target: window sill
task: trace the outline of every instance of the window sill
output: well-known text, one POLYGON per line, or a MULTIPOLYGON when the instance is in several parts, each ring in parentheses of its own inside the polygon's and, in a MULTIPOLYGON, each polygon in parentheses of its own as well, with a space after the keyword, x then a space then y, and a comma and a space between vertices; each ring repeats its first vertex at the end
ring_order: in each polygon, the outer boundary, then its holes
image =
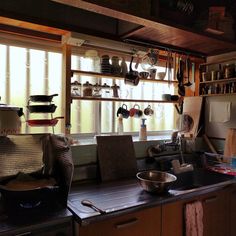
MULTIPOLYGON (((147 136, 147 140, 139 140, 139 136, 137 135, 132 135, 134 144, 135 143, 148 142, 156 141, 169 140, 171 139, 171 135, 169 132, 168 134, 166 133, 167 134, 151 135, 147 136)), ((72 137, 73 139, 71 146, 79 146, 92 145, 96 145, 96 137, 72 137)))

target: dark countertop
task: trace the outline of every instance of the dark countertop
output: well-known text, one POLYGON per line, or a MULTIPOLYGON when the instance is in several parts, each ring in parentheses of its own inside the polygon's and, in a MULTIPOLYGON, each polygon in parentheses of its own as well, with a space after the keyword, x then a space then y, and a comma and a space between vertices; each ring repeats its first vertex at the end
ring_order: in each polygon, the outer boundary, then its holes
POLYGON ((117 181, 105 183, 73 186, 69 195, 68 202, 68 206, 74 215, 77 222, 78 222, 82 225, 86 225, 96 221, 104 220, 110 217, 118 216, 123 214, 132 212, 150 207, 153 207, 182 199, 185 199, 215 191, 226 187, 235 182, 234 178, 230 179, 226 181, 208 186, 201 187, 193 190, 179 191, 170 190, 169 192, 161 195, 153 194, 148 193, 141 188, 136 178, 127 180, 117 181), (80 201, 86 199, 87 199, 93 202, 99 208, 106 211, 106 214, 101 214, 88 207, 82 205, 80 201))
POLYGON ((0 235, 15 235, 15 231, 26 230, 28 231, 32 229, 37 230, 37 228, 41 229, 49 225, 59 224, 61 223, 70 222, 72 219, 72 214, 67 208, 57 205, 54 206, 49 207, 42 209, 29 209, 21 212, 17 211, 16 210, 15 215, 10 215, 6 213, 8 212, 2 211, 0 213, 0 235))

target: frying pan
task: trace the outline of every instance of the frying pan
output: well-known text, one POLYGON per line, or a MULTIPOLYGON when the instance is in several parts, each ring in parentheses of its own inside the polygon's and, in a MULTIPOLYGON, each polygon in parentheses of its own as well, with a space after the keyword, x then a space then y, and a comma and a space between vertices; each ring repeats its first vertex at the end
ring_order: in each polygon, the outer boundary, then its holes
POLYGON ((55 112, 55 111, 57 107, 56 105, 52 104, 48 105, 28 105, 27 107, 30 113, 51 113, 55 112))
POLYGON ((30 101, 37 102, 51 102, 54 96, 58 96, 58 94, 54 94, 52 95, 31 95, 29 99, 30 101))
POLYGON ((39 119, 27 120, 28 125, 31 126, 54 126, 58 123, 58 119, 62 119, 65 117, 56 117, 52 119, 39 119))

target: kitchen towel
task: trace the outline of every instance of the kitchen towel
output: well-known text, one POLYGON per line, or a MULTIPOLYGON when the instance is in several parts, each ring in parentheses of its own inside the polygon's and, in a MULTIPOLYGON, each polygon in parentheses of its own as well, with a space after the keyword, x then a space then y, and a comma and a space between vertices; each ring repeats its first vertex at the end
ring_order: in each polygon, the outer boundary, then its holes
POLYGON ((185 216, 186 230, 185 235, 188 236, 203 236, 203 209, 202 204, 200 201, 196 201, 191 203, 186 204, 185 209, 185 216))
POLYGON ((231 110, 231 102, 222 102, 216 101, 214 102, 210 102, 209 113, 209 122, 222 122, 220 123, 228 122, 230 120, 231 110))

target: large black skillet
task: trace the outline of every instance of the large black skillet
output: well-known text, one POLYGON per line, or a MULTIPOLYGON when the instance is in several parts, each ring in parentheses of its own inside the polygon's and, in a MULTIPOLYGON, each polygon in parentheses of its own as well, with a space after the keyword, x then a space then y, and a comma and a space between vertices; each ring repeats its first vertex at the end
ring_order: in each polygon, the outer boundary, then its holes
POLYGON ((31 95, 29 99, 30 101, 37 102, 51 102, 53 98, 54 97, 59 95, 57 94, 54 94, 50 95, 31 95))

